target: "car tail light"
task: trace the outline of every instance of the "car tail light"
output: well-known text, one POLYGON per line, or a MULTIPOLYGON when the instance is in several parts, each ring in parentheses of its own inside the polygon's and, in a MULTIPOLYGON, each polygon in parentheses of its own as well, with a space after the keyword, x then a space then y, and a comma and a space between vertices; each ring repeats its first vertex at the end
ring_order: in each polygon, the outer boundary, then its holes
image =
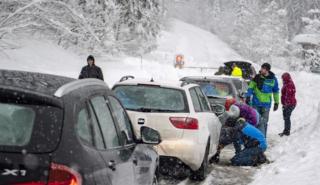
POLYGON ((198 120, 194 118, 184 117, 171 117, 169 118, 171 123, 177 128, 182 129, 186 129, 197 130, 198 128, 198 120))
POLYGON ((82 179, 80 174, 74 170, 66 166, 58 164, 52 163, 51 164, 49 176, 48 183, 42 182, 30 182, 15 184, 13 185, 82 185, 82 179))

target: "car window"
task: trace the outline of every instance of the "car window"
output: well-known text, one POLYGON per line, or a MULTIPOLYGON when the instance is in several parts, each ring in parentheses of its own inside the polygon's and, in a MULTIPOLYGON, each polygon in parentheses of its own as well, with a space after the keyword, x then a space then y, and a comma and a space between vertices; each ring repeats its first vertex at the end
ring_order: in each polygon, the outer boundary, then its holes
POLYGON ((197 87, 195 88, 199 98, 201 106, 202 106, 203 111, 208 112, 210 111, 210 109, 208 105, 208 102, 206 98, 199 87, 197 87))
POLYGON ((90 120, 87 109, 86 108, 82 108, 78 114, 78 119, 77 123, 76 128, 77 133, 81 140, 90 145, 94 146, 99 149, 104 149, 104 146, 102 137, 100 129, 96 119, 92 111, 91 113, 92 117, 91 120, 90 120))
POLYGON ((119 123, 120 133, 120 137, 124 144, 126 145, 134 143, 133 134, 133 133, 130 120, 126 112, 121 105, 118 100, 113 97, 109 96, 109 98, 110 104, 113 110, 114 115, 117 120, 118 125, 119 123))
POLYGON ((21 105, 8 104, 0 103, 0 146, 24 146, 28 144, 31 138, 32 133, 35 122, 36 113, 34 109, 21 105))
POLYGON ((230 84, 229 83, 221 82, 211 82, 210 84, 206 83, 199 84, 202 90, 205 94, 206 96, 211 97, 215 97, 226 98, 231 97, 232 99, 233 95, 232 88, 230 84))
POLYGON ((102 96, 98 96, 93 98, 92 97, 91 101, 94 111, 100 124, 103 135, 106 145, 108 149, 114 148, 120 146, 119 140, 114 122, 109 108, 104 97, 102 96))
POLYGON ((193 88, 194 89, 190 89, 190 93, 192 101, 195 111, 196 112, 200 112, 202 111, 201 106, 199 101, 198 96, 195 89, 193 88))
POLYGON ((231 80, 233 81, 233 83, 238 91, 242 91, 243 89, 242 85, 243 85, 241 80, 235 79, 231 80))
POLYGON ((144 112, 188 112, 188 108, 186 102, 185 93, 181 90, 170 88, 166 88, 157 86, 143 85, 136 85, 138 86, 130 85, 123 85, 115 87, 114 91, 117 97, 121 102, 124 107, 128 110, 144 112))
POLYGON ((79 112, 78 116, 78 120, 77 122, 76 129, 77 133, 81 140, 82 140, 92 145, 94 145, 93 138, 93 133, 90 128, 90 122, 88 114, 86 110, 87 109, 83 109, 79 112))

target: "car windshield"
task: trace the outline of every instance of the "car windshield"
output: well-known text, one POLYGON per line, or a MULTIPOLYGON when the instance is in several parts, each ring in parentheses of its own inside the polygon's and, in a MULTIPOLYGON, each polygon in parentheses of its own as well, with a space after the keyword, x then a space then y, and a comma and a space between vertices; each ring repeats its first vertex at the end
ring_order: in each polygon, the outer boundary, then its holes
POLYGON ((125 108, 129 110, 144 112, 187 112, 187 106, 185 102, 185 94, 180 90, 168 88, 165 88, 157 86, 148 86, 144 85, 132 86, 126 85, 128 86, 117 86, 114 90, 116 95, 122 103, 125 108))
POLYGON ((60 109, 54 107, 43 105, 12 104, 10 103, 0 103, 0 151, 20 151, 24 148, 30 152, 47 152, 53 150, 58 142, 57 137, 60 133, 60 130, 62 118, 62 114, 60 109))
POLYGON ((214 97, 225 98, 233 97, 232 90, 230 84, 221 82, 211 82, 209 83, 201 83, 200 86, 202 90, 205 94, 206 96, 210 98, 214 97))

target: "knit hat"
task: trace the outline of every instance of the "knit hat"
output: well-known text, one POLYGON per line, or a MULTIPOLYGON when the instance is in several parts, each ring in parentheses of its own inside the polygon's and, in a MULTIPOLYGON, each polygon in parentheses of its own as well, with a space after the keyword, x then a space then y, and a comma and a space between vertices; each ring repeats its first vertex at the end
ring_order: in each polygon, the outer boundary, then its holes
POLYGON ((271 65, 269 63, 265 63, 261 65, 261 68, 263 68, 267 70, 268 71, 272 70, 271 69, 271 65))
POLYGON ((94 57, 91 55, 90 54, 87 58, 87 61, 92 60, 90 61, 95 61, 94 57))
POLYGON ((225 103, 225 110, 228 111, 229 111, 229 110, 231 106, 232 105, 236 103, 236 100, 233 98, 228 98, 225 103))

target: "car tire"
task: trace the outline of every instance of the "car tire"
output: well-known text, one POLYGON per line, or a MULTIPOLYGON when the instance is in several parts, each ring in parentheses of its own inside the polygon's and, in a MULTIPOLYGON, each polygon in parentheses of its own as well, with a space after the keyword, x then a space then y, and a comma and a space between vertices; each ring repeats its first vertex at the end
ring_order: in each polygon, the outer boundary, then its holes
POLYGON ((190 177, 188 177, 192 180, 197 181, 203 181, 206 177, 208 173, 209 159, 208 161, 209 151, 210 145, 208 141, 208 144, 207 144, 205 153, 203 161, 200 168, 196 171, 192 171, 190 177))
POLYGON ((157 169, 153 177, 152 185, 158 185, 159 183, 159 174, 157 169))

